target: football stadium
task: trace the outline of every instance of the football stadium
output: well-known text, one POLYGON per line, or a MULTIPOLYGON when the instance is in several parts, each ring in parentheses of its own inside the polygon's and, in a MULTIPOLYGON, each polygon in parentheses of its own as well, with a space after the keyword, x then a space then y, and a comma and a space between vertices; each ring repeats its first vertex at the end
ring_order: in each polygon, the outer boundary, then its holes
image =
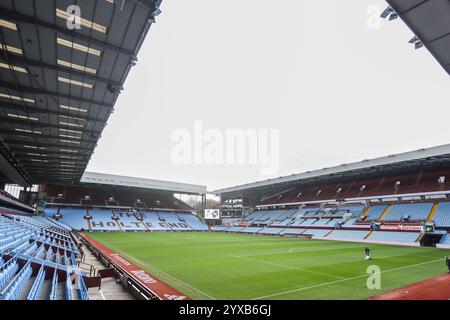
MULTIPOLYGON (((157 19, 163 19, 160 0, 0 0, 0 300, 450 300, 450 218, 450 144, 429 147, 343 164, 211 190, 205 185, 89 171, 87 167, 119 96, 125 92, 124 85, 130 72, 145 56, 136 57, 143 43, 153 41, 148 34, 157 19)), ((387 0, 381 18, 400 21, 415 35, 409 43, 433 56, 433 64, 440 64, 442 73, 450 75, 450 2, 446 0, 387 0)))

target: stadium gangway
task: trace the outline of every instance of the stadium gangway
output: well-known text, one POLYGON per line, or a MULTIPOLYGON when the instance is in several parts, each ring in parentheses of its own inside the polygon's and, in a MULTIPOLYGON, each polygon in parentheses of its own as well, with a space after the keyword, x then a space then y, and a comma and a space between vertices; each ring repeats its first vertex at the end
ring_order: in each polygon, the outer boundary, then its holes
POLYGON ((53 251, 52 246, 49 246, 47 250, 46 256, 45 259, 47 261, 51 260, 50 259, 53 255, 53 251))
POLYGON ((45 269, 44 265, 42 265, 36 277, 32 287, 27 297, 27 300, 36 300, 38 297, 43 284, 45 279, 45 269))
POLYGON ((72 280, 70 275, 68 271, 66 274, 65 290, 65 294, 66 300, 73 300, 72 285, 72 280))
POLYGON ((53 275, 52 286, 52 287, 49 299, 52 300, 56 300, 57 293, 58 287, 58 273, 56 268, 53 275))

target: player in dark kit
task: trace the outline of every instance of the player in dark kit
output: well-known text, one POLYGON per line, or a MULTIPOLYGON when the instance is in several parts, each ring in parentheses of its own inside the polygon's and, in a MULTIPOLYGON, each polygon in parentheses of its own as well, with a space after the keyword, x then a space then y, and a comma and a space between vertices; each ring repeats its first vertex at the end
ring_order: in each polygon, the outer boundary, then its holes
POLYGON ((367 247, 365 247, 365 259, 367 260, 371 260, 371 252, 369 248, 367 247))

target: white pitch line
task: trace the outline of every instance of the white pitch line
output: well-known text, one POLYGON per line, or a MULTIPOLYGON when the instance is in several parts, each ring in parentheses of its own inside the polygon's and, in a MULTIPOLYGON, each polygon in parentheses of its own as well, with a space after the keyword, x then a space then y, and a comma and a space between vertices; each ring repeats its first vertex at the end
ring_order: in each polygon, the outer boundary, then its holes
MULTIPOLYGON (((364 274, 364 275, 357 276, 334 281, 325 283, 321 283, 313 286, 305 287, 300 288, 286 291, 268 295, 257 297, 250 299, 251 300, 257 300, 264 299, 291 293, 303 291, 323 286, 332 285, 332 284, 339 283, 356 279, 366 277, 368 276, 368 274, 364 274)), ((391 269, 384 271, 379 272, 382 273, 388 273, 388 272, 400 270, 422 265, 438 262, 438 261, 442 262, 442 259, 438 259, 436 260, 430 261, 422 263, 391 269)))
POLYGON ((167 277, 171 278, 172 280, 176 281, 205 296, 213 300, 217 299, 213 297, 198 289, 171 275, 167 273, 162 271, 156 267, 152 265, 146 263, 140 260, 127 255, 120 250, 111 245, 108 245, 113 248, 122 255, 128 259, 137 262, 150 268, 156 269, 159 272, 167 277))
POLYGON ((250 254, 244 255, 239 255, 242 257, 248 257, 259 256, 270 255, 283 254, 294 253, 311 252, 329 250, 346 249, 350 249, 363 248, 363 245, 353 245, 351 246, 341 246, 325 247, 311 246, 299 248, 290 248, 288 251, 284 250, 279 250, 272 252, 268 251, 263 253, 250 254), (312 249, 308 249, 304 250, 304 248, 310 248, 312 249))

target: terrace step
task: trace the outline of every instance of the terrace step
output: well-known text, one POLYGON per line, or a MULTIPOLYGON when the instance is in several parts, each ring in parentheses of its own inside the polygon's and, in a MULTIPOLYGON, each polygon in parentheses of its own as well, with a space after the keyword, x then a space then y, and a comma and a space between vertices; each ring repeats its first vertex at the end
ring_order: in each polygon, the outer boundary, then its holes
POLYGON ((368 239, 369 238, 373 235, 374 231, 371 231, 368 235, 364 237, 364 239, 368 239))
POLYGON ((37 300, 49 300, 50 295, 52 287, 52 279, 48 279, 50 280, 45 280, 42 285, 38 297, 37 295, 37 300))
POLYGON ((382 221, 389 211, 391 207, 391 205, 388 205, 385 209, 381 215, 377 220, 378 221, 382 221))
POLYGON ((429 215, 427 219, 427 222, 429 222, 433 221, 435 215, 438 208, 439 204, 437 201, 433 206, 429 215))
POLYGON ((59 282, 57 288, 56 299, 54 300, 65 300, 65 290, 66 290, 65 286, 65 282, 63 281, 61 282, 59 282))
POLYGON ((416 242, 420 242, 425 235, 425 233, 421 233, 417 240, 416 241, 416 242))
POLYGON ((368 207, 364 209, 361 213, 360 217, 363 218, 364 221, 366 218, 367 213, 370 211, 371 207, 368 207))
POLYGON ((22 290, 19 296, 18 300, 26 300, 31 289, 33 285, 36 278, 37 277, 30 277, 30 278, 22 289, 22 290))

